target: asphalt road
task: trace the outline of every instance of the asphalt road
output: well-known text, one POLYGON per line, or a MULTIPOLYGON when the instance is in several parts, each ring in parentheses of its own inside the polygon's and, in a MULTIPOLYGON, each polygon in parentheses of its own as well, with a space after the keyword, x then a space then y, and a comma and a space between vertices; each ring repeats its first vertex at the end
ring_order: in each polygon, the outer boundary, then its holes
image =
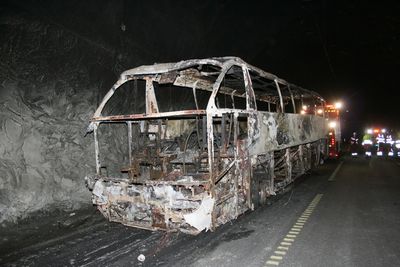
POLYGON ((0 230, 0 265, 13 266, 219 266, 230 266, 400 266, 400 162, 393 159, 371 158, 345 158, 339 161, 328 162, 297 181, 285 194, 272 199, 269 204, 246 214, 212 232, 203 233, 197 236, 173 233, 169 234, 128 228, 118 224, 108 223, 96 212, 89 208, 71 216, 63 214, 42 217, 34 223, 28 222, 17 227, 0 230), (147 258, 141 263, 137 258, 141 253, 147 258))

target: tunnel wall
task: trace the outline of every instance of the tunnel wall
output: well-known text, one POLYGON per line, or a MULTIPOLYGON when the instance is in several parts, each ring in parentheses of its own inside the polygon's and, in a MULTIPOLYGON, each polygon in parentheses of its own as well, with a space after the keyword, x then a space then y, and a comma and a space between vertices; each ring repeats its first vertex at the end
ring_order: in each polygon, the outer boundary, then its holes
MULTIPOLYGON (((117 78, 116 74, 122 71, 117 55, 101 46, 93 43, 79 35, 53 23, 48 23, 26 14, 7 11, 0 15, 0 170, 0 222, 16 221, 27 216, 33 211, 55 209, 74 209, 90 202, 90 195, 84 184, 84 176, 94 170, 93 135, 84 137, 86 126, 95 109, 105 92, 117 78)), ((105 151, 119 141, 115 140, 105 144, 105 151)))

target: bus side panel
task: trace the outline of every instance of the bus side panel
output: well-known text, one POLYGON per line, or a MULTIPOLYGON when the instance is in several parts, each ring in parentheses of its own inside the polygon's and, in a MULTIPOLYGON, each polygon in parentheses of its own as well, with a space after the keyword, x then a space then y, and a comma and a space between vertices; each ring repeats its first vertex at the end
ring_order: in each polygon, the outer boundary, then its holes
POLYGON ((249 147, 249 151, 250 155, 257 155, 264 154, 271 151, 284 149, 290 147, 302 144, 312 143, 318 140, 326 138, 327 131, 325 119, 321 117, 309 115, 292 114, 263 112, 259 112, 258 117, 259 134, 254 136, 249 147))

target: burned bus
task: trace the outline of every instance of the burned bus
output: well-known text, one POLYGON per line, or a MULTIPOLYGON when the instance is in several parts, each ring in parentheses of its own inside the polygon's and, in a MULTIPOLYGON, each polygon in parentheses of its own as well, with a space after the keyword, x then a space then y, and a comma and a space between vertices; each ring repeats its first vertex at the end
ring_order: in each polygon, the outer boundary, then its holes
POLYGON ((92 200, 103 215, 111 221, 134 227, 153 230, 180 231, 191 234, 197 234, 204 230, 211 230, 266 202, 267 198, 285 190, 294 180, 320 163, 320 157, 326 155, 327 145, 327 124, 323 113, 304 114, 300 112, 303 105, 318 107, 326 105, 324 99, 314 92, 289 83, 272 74, 251 65, 236 57, 221 57, 142 66, 123 72, 118 80, 107 93, 95 112, 88 128, 94 137, 96 172, 85 177, 87 186, 92 192, 92 200))

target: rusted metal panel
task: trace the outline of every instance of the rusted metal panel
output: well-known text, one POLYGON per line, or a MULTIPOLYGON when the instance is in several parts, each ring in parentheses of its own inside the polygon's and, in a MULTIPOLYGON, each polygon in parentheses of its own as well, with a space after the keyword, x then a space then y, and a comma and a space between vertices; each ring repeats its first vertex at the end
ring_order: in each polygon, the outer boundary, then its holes
POLYGON ((133 120, 150 119, 164 118, 173 117, 191 117, 194 115, 201 115, 206 114, 206 110, 182 110, 184 111, 165 112, 161 113, 143 114, 118 115, 106 116, 93 117, 92 120, 102 122, 121 121, 133 120))
POLYGON ((146 114, 160 113, 159 112, 158 105, 157 103, 155 94, 152 80, 151 79, 147 79, 146 82, 146 114))
MULTIPOLYGON (((324 149, 323 142, 327 135, 324 117, 298 114, 295 101, 308 99, 314 103, 324 101, 318 94, 291 84, 273 75, 248 64, 237 57, 217 58, 193 60, 139 67, 124 72, 106 95, 96 111, 88 130, 94 130, 96 163, 96 174, 86 176, 87 187, 93 192, 93 202, 108 220, 143 229, 174 231, 196 234, 204 230, 213 230, 220 225, 233 220, 246 211, 266 202, 266 198, 281 191, 297 177, 303 174, 314 165, 319 163, 319 158, 324 149), (104 108, 114 93, 131 80, 145 80, 145 114, 103 114, 104 108), (113 125, 124 121, 127 128, 127 155, 122 155, 122 161, 101 162, 101 153, 111 153, 100 148, 99 138, 107 138, 100 134, 103 124, 113 125), (183 98, 176 94, 169 110, 160 112, 160 101, 167 101, 162 91, 157 95, 155 84, 165 86, 162 90, 187 89, 188 94, 183 98), (112 174, 100 172, 110 164, 119 166, 120 173, 112 174), (192 109, 182 109, 179 100, 192 101, 192 109), (288 103, 292 105, 293 114, 283 112, 288 103), (260 110, 262 105, 268 106, 268 111, 260 110), (207 96, 205 105, 203 96, 207 96), (275 106, 275 113, 270 107, 275 106)), ((116 148, 118 154, 125 150, 116 148)))

